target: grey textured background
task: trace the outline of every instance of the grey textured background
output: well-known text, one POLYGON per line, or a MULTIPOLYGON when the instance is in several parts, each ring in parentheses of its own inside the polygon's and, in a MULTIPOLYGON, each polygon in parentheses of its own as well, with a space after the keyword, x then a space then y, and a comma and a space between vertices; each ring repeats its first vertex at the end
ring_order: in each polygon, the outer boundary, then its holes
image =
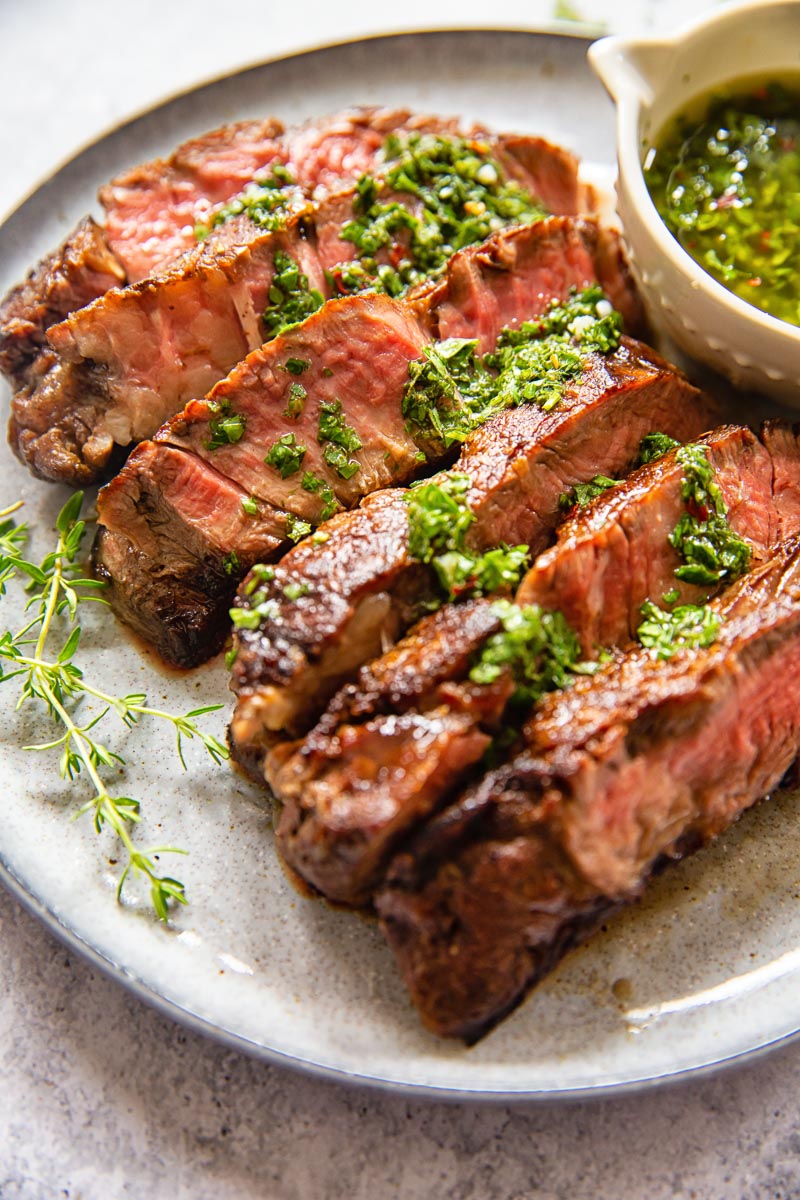
MULTIPOLYGON (((67 952, 9 897, 0 895, 0 1200, 112 1200, 133 1196, 191 1200, 409 1197, 451 1200, 663 1200, 792 1200, 800 1196, 800 1135, 797 1116, 800 1046, 790 1047, 749 1066, 664 1090, 610 1101, 547 1108, 439 1105, 341 1088, 264 1066, 179 1029, 67 952)), ((507 24, 542 23, 556 12, 551 0, 498 0, 490 13, 476 0, 434 4, 420 0, 379 11, 345 0, 334 6, 311 0, 303 6, 263 4, 228 11, 209 0, 0 0, 0 156, 0 211, 10 208, 44 171, 117 118, 197 79, 301 45, 382 29, 443 25, 458 20, 507 24)), ((680 0, 644 0, 628 4, 577 2, 582 16, 630 28, 663 30, 703 5, 680 0)))

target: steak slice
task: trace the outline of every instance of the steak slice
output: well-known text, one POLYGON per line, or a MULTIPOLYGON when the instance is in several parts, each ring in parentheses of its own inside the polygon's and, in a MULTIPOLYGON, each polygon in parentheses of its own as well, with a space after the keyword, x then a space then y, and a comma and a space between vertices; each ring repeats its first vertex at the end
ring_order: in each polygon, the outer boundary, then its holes
MULTIPOLYGON (((203 395, 235 365, 266 339, 262 317, 274 272, 275 253, 290 253, 313 287, 325 286, 321 268, 294 221, 288 231, 257 237, 247 244, 222 247, 212 240, 156 276, 121 289, 114 288, 49 330, 48 339, 62 360, 71 366, 65 377, 92 378, 99 399, 90 438, 122 449, 153 435, 161 424, 192 399, 203 395)), ((66 397, 52 409, 49 435, 53 440, 60 425, 73 417, 66 397)), ((18 430, 23 428, 26 398, 14 399, 12 407, 18 430)), ((76 477, 86 473, 79 447, 73 464, 76 477)))
POLYGON ((638 896, 652 872, 715 837, 779 783, 800 750, 800 540, 793 538, 770 560, 711 603, 726 619, 713 646, 682 651, 665 663, 645 650, 634 650, 569 690, 546 697, 525 730, 525 748, 509 764, 492 772, 432 821, 394 862, 376 901, 382 925, 425 1026, 439 1034, 475 1041, 514 1008, 571 945, 583 940, 607 911, 638 896))
MULTIPOLYGON (((659 603, 663 593, 677 590, 676 604, 698 604, 708 599, 709 589, 681 581, 673 575, 681 560, 667 539, 685 510, 680 488, 685 474, 674 450, 657 461, 642 468, 571 517, 559 528, 556 545, 539 557, 520 585, 516 598, 518 604, 538 604, 545 609, 558 609, 578 634, 584 654, 593 658, 598 648, 623 644, 634 636, 641 619, 641 605, 649 598, 659 603)), ((797 428, 780 421, 766 422, 760 437, 743 426, 725 426, 698 439, 714 471, 732 530, 750 543, 756 561, 769 556, 781 541, 800 530, 800 451, 797 428)))
MULTIPOLYGON (((408 511, 403 491, 395 490, 380 500, 376 494, 359 509, 325 526, 328 539, 323 545, 302 545, 285 556, 265 590, 276 609, 261 629, 237 631, 234 681, 238 699, 232 725, 233 742, 251 757, 257 747, 268 747, 280 731, 296 736, 306 730, 339 685, 407 628, 420 606, 428 601, 434 585, 433 573, 408 555, 408 511), (371 548, 361 569, 352 571, 353 541, 371 548), (287 600, 282 589, 293 584, 305 589, 299 600, 287 600)), ((661 427, 682 441, 694 437, 713 420, 714 406, 652 351, 626 338, 619 350, 608 358, 595 354, 581 378, 550 413, 528 404, 496 415, 472 436, 453 468, 471 478, 467 501, 475 517, 467 535, 471 548, 479 553, 499 544, 527 543, 533 555, 544 549, 560 519, 559 497, 572 486, 602 471, 614 476, 634 466, 643 435, 661 427), (598 443, 598 424, 608 435, 598 443)))
MULTIPOLYGON (((167 161, 159 160, 131 169, 100 191, 107 212, 105 232, 88 216, 55 252, 47 257, 0 303, 0 368, 17 388, 24 384, 26 370, 42 346, 46 329, 119 284, 144 279, 188 251, 196 251, 195 225, 207 219, 210 211, 236 194, 273 163, 289 163, 296 178, 301 179, 307 197, 320 185, 322 190, 343 187, 371 168, 387 134, 400 130, 456 133, 456 122, 411 114, 405 110, 361 109, 340 114, 285 134, 282 124, 272 119, 231 124, 183 144, 167 161)), ((552 193, 568 202, 568 190, 561 179, 576 160, 552 146, 552 193)), ((515 161, 528 161, 537 151, 524 145, 517 148, 515 161)), ((575 179, 576 199, 586 200, 575 179)))
MULTIPOLYGON (((445 281, 426 297, 395 301, 384 296, 362 295, 330 303, 307 320, 247 357, 211 394, 210 402, 194 402, 157 435, 155 447, 173 445, 197 454, 265 504, 315 522, 321 519, 325 507, 321 491, 306 491, 301 484, 311 462, 320 486, 331 489, 331 503, 354 504, 360 495, 390 483, 406 481, 419 467, 420 445, 441 461, 444 448, 410 440, 401 408, 409 361, 419 357, 436 330, 438 305, 447 299, 446 280, 463 258, 480 254, 487 302, 519 258, 524 258, 533 296, 525 310, 522 297, 515 297, 507 313, 509 325, 539 314, 553 298, 566 298, 571 288, 594 282, 596 256, 612 261, 610 246, 616 247, 617 291, 627 290, 626 308, 641 325, 641 315, 613 233, 601 232, 593 221, 552 217, 537 224, 500 232, 484 246, 463 251, 450 264, 445 281), (319 427, 321 403, 341 403, 342 419, 364 443, 351 457, 360 469, 348 479, 320 458, 319 427), (263 460, 268 447, 284 434, 306 449, 301 470, 284 478, 263 460), (246 436, 213 450, 215 425, 223 408, 241 422, 246 436), (302 412, 290 413, 291 387, 299 381, 305 394, 302 412), (530 245, 541 245, 545 268, 536 282, 530 245), (552 271, 554 244, 564 249, 564 262, 558 277, 552 271), (302 364, 300 376, 293 376, 287 363, 302 364)), ((129 506, 117 507, 122 491, 140 492, 135 476, 141 458, 136 455, 98 501, 101 527, 97 559, 102 564, 110 538, 137 539, 129 526, 129 506)), ((179 665, 196 665, 220 648, 211 635, 204 639, 199 619, 196 638, 184 646, 179 665)), ((169 538, 163 540, 163 554, 151 563, 147 573, 166 579, 172 569, 169 538)), ((134 627, 151 633, 155 622, 143 610, 134 627)), ((175 639, 166 631, 156 643, 165 655, 175 639)), ((240 574, 232 570, 230 593, 219 605, 226 608, 240 574)), ((181 586, 183 571, 178 564, 173 571, 175 588, 181 586)), ((237 543, 229 545, 227 553, 245 561, 237 543)), ((177 512, 184 501, 174 493, 169 502, 177 512)), ((152 536, 166 532, 160 524, 152 536)))
POLYGON ((229 632, 228 608, 232 588, 231 573, 248 569, 261 558, 268 557, 284 544, 286 514, 258 501, 253 512, 242 507, 247 494, 200 459, 173 448, 144 443, 134 451, 135 470, 117 477, 104 491, 105 510, 113 509, 122 527, 130 531, 103 538, 101 560, 95 562, 95 574, 108 585, 104 595, 118 616, 149 640, 158 643, 169 662, 181 663, 188 645, 220 646, 229 632), (237 546, 236 559, 230 557, 231 545, 237 546))
POLYGON ((475 653, 501 625, 490 600, 482 599, 446 606, 421 621, 397 646, 360 670, 357 681, 340 689, 316 726, 301 742, 281 742, 267 754, 264 768, 268 785, 281 807, 276 831, 279 850, 291 869, 330 899, 349 904, 366 904, 399 841, 441 805, 442 798, 461 782, 486 751, 514 687, 506 677, 495 688, 463 684, 475 653))
POLYGON ((247 121, 229 125, 182 144, 168 160, 156 160, 127 170, 99 192, 105 210, 108 242, 125 265, 131 280, 143 279, 195 245, 194 225, 205 222, 215 208, 229 200, 276 163, 287 167, 294 180, 308 195, 333 191, 370 169, 388 134, 401 131, 457 133, 457 122, 398 109, 365 108, 348 110, 288 131, 277 120, 247 121))
MULTIPOLYGON (((342 281, 335 271, 357 254, 355 244, 338 236, 361 215, 361 189, 352 189, 313 207, 300 189, 288 193, 289 213, 285 230, 265 230, 241 217, 214 230, 202 244, 156 274, 122 289, 113 289, 48 330, 49 342, 59 355, 76 366, 73 372, 50 375, 46 393, 52 405, 56 379, 92 376, 93 407, 98 422, 89 435, 93 449, 102 442, 124 447, 153 435, 160 425, 190 400, 202 396, 236 364, 273 335, 264 315, 273 294, 277 262, 292 260, 309 293, 317 293, 317 301, 337 294, 342 281), (97 404, 104 387, 105 405, 97 404)), ((503 138, 487 137, 482 146, 528 184, 540 185, 559 202, 571 205, 579 200, 576 163, 566 152, 539 139, 509 138, 506 150, 503 138), (570 195, 563 182, 570 169, 575 183, 570 195)), ((40 464, 44 457, 29 436, 22 438, 25 403, 15 404, 16 450, 27 449, 27 462, 40 464)), ((382 202, 390 200, 410 212, 421 207, 411 190, 405 194, 389 191, 376 197, 382 202)), ((408 240, 400 231, 376 257, 390 264, 408 240)), ((53 407, 71 428, 75 423, 65 397, 53 407)), ((87 478, 87 467, 78 454, 75 464, 76 480, 87 478)), ((58 478, 64 478, 65 447, 57 454, 58 478)), ((524 262, 516 263, 517 286, 525 286, 524 262)), ((55 442, 55 434, 49 430, 48 444, 55 442)))
POLYGON ((102 230, 91 217, 86 217, 55 252, 43 259, 29 274, 25 281, 9 291, 0 305, 0 371, 7 376, 15 390, 26 385, 32 363, 47 346, 45 335, 47 328, 115 286, 126 282, 125 270, 108 247, 102 230))
MULTIPOLYGON (((459 715, 464 736, 470 715, 474 733, 494 733, 509 720, 506 710, 514 688, 508 676, 491 685, 471 684, 467 678, 476 654, 501 624, 492 600, 473 601, 469 611, 452 604, 422 622, 390 652, 362 669, 356 683, 342 689, 305 740, 277 746, 266 757, 266 778, 282 806, 277 842, 289 866, 329 898, 358 904, 368 900, 393 845, 420 820, 423 804, 409 799, 402 786, 402 765, 413 729, 411 707, 420 714, 459 715), (364 738, 383 767, 377 784, 360 743, 364 738), (393 726, 396 712, 407 713, 402 732, 393 726), (386 733, 385 752, 376 749, 386 733)), ((518 590, 517 604, 534 603, 562 613, 579 636, 587 657, 595 657, 599 645, 608 648, 627 644, 641 621, 641 604, 672 589, 680 560, 666 538, 685 510, 680 490, 684 474, 674 452, 642 469, 560 530, 557 545, 540 557, 518 590)), ((800 477, 800 449, 792 429, 779 421, 766 425, 761 443, 749 429, 730 425, 702 438, 734 532, 748 539, 758 559, 767 559, 783 539, 800 533, 800 520, 788 489, 771 490, 775 477, 800 477)), ((455 780, 451 762, 440 773, 435 757, 443 745, 430 749, 427 761, 431 781, 424 795, 428 813, 441 806, 455 780)), ((681 602, 703 603, 712 588, 683 585, 681 602)), ((461 782, 473 761, 461 760, 461 782)))

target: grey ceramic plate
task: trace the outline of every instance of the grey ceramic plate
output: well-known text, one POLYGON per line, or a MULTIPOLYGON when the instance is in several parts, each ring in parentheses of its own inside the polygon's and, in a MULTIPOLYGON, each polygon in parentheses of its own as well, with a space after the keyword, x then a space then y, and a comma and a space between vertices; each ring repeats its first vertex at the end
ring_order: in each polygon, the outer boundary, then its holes
MULTIPOLYGON (((533 1098, 607 1092, 673 1077, 736 1058, 786 1038, 800 1028, 800 914, 797 903, 800 826, 797 798, 784 794, 750 814, 719 844, 660 879, 641 906, 620 916, 565 962, 501 1028, 471 1050, 436 1040, 421 1030, 389 953, 374 924, 296 895, 276 862, 268 812, 254 788, 195 754, 182 775, 167 731, 141 729, 131 737, 112 727, 107 739, 129 759, 123 790, 141 797, 145 818, 138 836, 143 845, 168 840, 191 851, 179 865, 192 902, 167 931, 134 902, 121 909, 114 901, 114 845, 110 838, 96 839, 86 821, 69 823, 80 789, 64 789, 52 760, 20 749, 45 734, 13 714, 6 695, 1 728, 4 801, 0 837, 1 877, 50 927, 143 997, 179 1019, 254 1054, 336 1078, 462 1098, 533 1098)), ((542 132, 570 146, 601 171, 613 163, 612 108, 585 67, 583 40, 525 33, 471 32, 399 36, 328 48, 256 67, 169 101, 84 150, 25 201, 0 230, 3 291, 93 206, 96 187, 126 165, 162 154, 189 135, 237 118, 273 112, 289 123, 355 103, 396 103, 480 119, 496 127, 542 132)), ((145 690, 174 710, 228 698, 225 668, 219 662, 184 678, 160 674, 106 615, 96 614, 81 651, 87 670, 113 690, 145 690)), ((64 493, 33 481, 3 449, 0 502, 24 496, 38 551, 45 547, 64 493)), ((4 627, 17 620, 6 597, 4 627)))

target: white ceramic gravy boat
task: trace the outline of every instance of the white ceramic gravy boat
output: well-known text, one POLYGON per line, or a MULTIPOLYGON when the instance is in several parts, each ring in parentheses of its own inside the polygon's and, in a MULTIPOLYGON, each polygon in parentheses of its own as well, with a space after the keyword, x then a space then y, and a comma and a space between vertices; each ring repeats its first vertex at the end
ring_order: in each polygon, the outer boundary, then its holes
MULTIPOLYGON (((795 408, 800 408, 800 329, 761 312, 724 288, 686 253, 664 225, 647 191, 641 166, 650 147, 664 126, 698 97, 749 76, 779 77, 800 71, 800 0, 755 0, 749 4, 725 7, 667 39, 631 40, 613 36, 596 42, 589 50, 590 63, 617 104, 618 179, 617 204, 632 267, 656 327, 663 329, 686 353, 728 377, 735 385, 763 392, 795 408)), ((798 260, 798 291, 800 295, 800 264, 798 260)))

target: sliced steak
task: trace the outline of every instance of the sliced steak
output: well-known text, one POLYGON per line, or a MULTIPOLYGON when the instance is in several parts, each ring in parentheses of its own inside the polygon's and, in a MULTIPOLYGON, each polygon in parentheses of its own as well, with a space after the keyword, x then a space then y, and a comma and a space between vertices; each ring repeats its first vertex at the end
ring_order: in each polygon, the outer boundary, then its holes
MULTIPOLYGON (((79 377, 91 371, 97 426, 90 432, 93 447, 110 438, 121 448, 150 436, 189 400, 203 396, 232 367, 273 335, 264 314, 272 295, 277 263, 291 259, 317 301, 338 294, 336 268, 354 257, 356 246, 339 236, 360 214, 360 193, 356 188, 313 207, 296 188, 286 229, 267 231, 242 218, 213 231, 204 243, 155 275, 122 289, 115 288, 49 330, 49 342, 59 355, 76 366, 79 377), (96 404, 105 388, 105 406, 96 404)), ((510 149, 504 149, 504 138, 486 138, 481 146, 516 169, 527 183, 546 185, 550 173, 555 181, 549 191, 557 201, 571 205, 579 199, 576 163, 560 149, 538 139, 508 138, 510 149), (572 195, 565 191, 564 178, 570 168, 575 181, 572 195), (552 171, 546 170, 549 151, 552 171)), ((25 404, 15 405, 15 448, 38 466, 45 458, 30 436, 22 438, 25 404)), ((420 207, 412 192, 378 195, 412 210, 420 207)), ((525 256, 513 251, 518 290, 527 286, 525 256)), ((377 255, 389 263, 403 243, 402 233, 377 255)), ((65 396, 55 405, 62 423, 75 424, 65 396)), ((87 477, 87 465, 77 456, 75 466, 76 482, 87 477)), ((61 446, 56 457, 59 478, 63 478, 66 449, 61 446)), ((48 403, 53 404, 54 377, 50 377, 47 390, 48 403)), ((54 420, 47 445, 56 441, 54 420)))
MULTIPOLYGON (((232 726, 234 744, 244 747, 268 746, 280 730, 295 736, 307 729, 338 685, 407 628, 414 613, 414 595, 424 605, 434 584, 432 573, 408 556, 408 508, 402 491, 393 491, 384 500, 374 496, 359 509, 324 528, 329 538, 323 545, 302 545, 283 558, 267 591, 278 608, 261 629, 238 632, 234 684, 238 699, 232 726), (351 568, 351 538, 371 545, 370 557, 356 573, 351 568), (298 601, 287 601, 282 590, 293 583, 307 589, 298 601)), ((661 427, 680 440, 688 440, 707 427, 715 409, 685 378, 640 344, 627 340, 610 358, 594 355, 579 382, 549 414, 530 404, 498 414, 472 436, 454 467, 472 480, 466 501, 476 517, 467 535, 472 549, 481 552, 500 543, 527 543, 534 555, 546 547, 560 518, 559 497, 573 485, 603 471, 615 476, 635 464, 642 436, 661 427), (598 441, 598 425, 608 433, 598 441)))
MULTIPOLYGON (((641 606, 648 597, 659 603, 663 594, 677 589, 677 603, 702 603, 709 597, 709 589, 678 580, 673 573, 681 561, 667 539, 685 509, 680 489, 685 473, 674 452, 633 473, 627 480, 577 512, 559 528, 556 545, 539 557, 519 587, 516 602, 560 611, 580 637, 584 653, 593 657, 599 647, 623 644, 634 635, 641 620, 641 606)), ((725 505, 731 529, 750 543, 756 560, 768 557, 781 541, 800 530, 800 448, 797 429, 779 421, 766 423, 760 438, 746 427, 726 426, 697 439, 705 448, 725 505)))
MULTIPOLYGON (((44 343, 45 329, 119 284, 143 279, 188 251, 196 250, 195 228, 213 209, 234 196, 273 163, 288 163, 308 197, 318 184, 330 189, 345 186, 371 167, 386 135, 401 129, 456 133, 455 122, 410 114, 405 110, 361 109, 333 116, 324 121, 286 133, 280 123, 272 119, 231 124, 183 144, 168 160, 157 160, 132 169, 101 190, 100 197, 107 210, 105 232, 88 216, 53 254, 46 257, 21 284, 10 291, 0 306, 0 368, 18 389, 25 382, 24 373, 44 343)), ((553 192, 559 196, 557 180, 565 172, 565 153, 553 148, 553 192)), ((518 158, 529 158, 534 148, 519 147, 518 158)))
MULTIPOLYGON (((211 394, 210 402, 193 402, 156 437, 155 447, 174 445, 198 454, 266 504, 315 522, 325 510, 321 491, 305 491, 301 482, 312 461, 317 479, 332 492, 332 503, 350 504, 376 487, 406 480, 419 466, 419 444, 410 440, 401 408, 409 361, 418 357, 437 329, 437 304, 447 301, 446 278, 426 300, 393 301, 381 296, 350 297, 326 306, 308 320, 247 357, 211 394), (322 403, 339 401, 344 422, 358 433, 363 446, 350 456, 360 468, 347 479, 320 457, 319 424, 322 403), (266 448, 285 434, 307 449, 301 470, 285 477, 263 462, 266 448), (223 408, 242 422, 243 435, 234 443, 209 450, 223 408), (293 383, 300 383, 305 394, 301 412, 286 417, 293 383), (298 377, 286 366, 291 361, 306 364, 298 377)), ((503 271, 497 263, 505 258, 509 270, 522 253, 530 260, 529 245, 540 244, 546 265, 526 312, 521 297, 516 297, 507 314, 509 325, 540 314, 550 300, 567 296, 571 288, 594 282, 594 254, 610 259, 609 238, 617 247, 618 291, 628 289, 627 309, 641 325, 641 314, 613 235, 600 233, 592 221, 553 217, 535 225, 498 233, 486 246, 462 251, 448 270, 459 269, 460 260, 479 254, 485 262, 484 289, 490 305, 493 289, 503 286, 503 271), (564 266, 557 277, 552 273, 552 245, 564 247, 564 266)), ((98 562, 102 562, 109 537, 135 538, 128 525, 128 507, 117 508, 122 490, 140 491, 135 476, 140 459, 136 456, 99 500, 101 528, 98 562)), ((186 644, 179 662, 191 666, 216 652, 218 642, 201 636, 202 622, 197 621, 197 639, 186 644)), ((171 548, 165 535, 163 557, 155 556, 149 570, 162 579, 170 574, 171 548)), ((144 611, 134 627, 152 632, 154 621, 144 611)), ((174 639, 166 633, 157 643, 165 654, 174 639)), ((174 493, 169 501, 177 512, 184 500, 174 493)), ((230 595, 219 604, 226 607, 239 574, 232 572, 230 595)), ((181 587, 182 571, 176 566, 173 586, 181 587)), ((227 550, 245 561, 234 542, 227 550)))
MULTIPOLYGON (((247 244, 220 249, 215 243, 206 244, 157 276, 121 289, 116 287, 48 331, 49 341, 61 358, 80 379, 90 375, 101 398, 91 435, 121 449, 154 434, 162 423, 192 399, 202 396, 233 366, 264 341, 267 333, 262 317, 272 279, 274 254, 290 252, 315 288, 324 282, 319 264, 294 224, 285 232, 263 235, 247 244)), ((50 438, 55 438, 59 425, 72 417, 66 396, 51 413, 50 438)), ((12 408, 18 428, 23 428, 25 404, 15 397, 12 408)), ((76 476, 86 472, 79 452, 74 463, 76 476)))
POLYGON ((683 651, 665 663, 646 650, 633 651, 567 691, 546 697, 525 730, 526 746, 511 763, 492 772, 437 818, 396 858, 376 901, 382 925, 425 1025, 435 1033, 475 1041, 519 1003, 530 988, 613 907, 637 897, 655 869, 710 840, 779 783, 800 750, 800 545, 795 537, 764 565, 711 604, 727 617, 714 646, 683 651))
POLYGON ((228 607, 235 577, 261 559, 267 558, 284 544, 286 514, 257 501, 252 512, 242 506, 248 495, 204 462, 177 449, 145 443, 134 452, 135 470, 114 480, 104 491, 105 510, 113 510, 122 528, 129 530, 102 539, 102 554, 95 563, 95 574, 108 585, 104 595, 118 616, 148 640, 159 644, 167 661, 182 664, 189 646, 220 647, 229 631, 228 607), (232 556, 230 546, 238 547, 232 556))
MULTIPOLYGON (((421 714, 458 715, 464 737, 470 715, 474 734, 491 733, 510 721, 505 709, 515 688, 507 676, 490 685, 473 684, 466 679, 476 654, 501 625, 492 601, 485 598, 468 608, 452 604, 421 623, 390 652, 362 669, 356 683, 341 690, 310 734, 302 741, 278 746, 266 757, 266 778, 283 808, 278 828, 278 844, 291 868, 326 895, 337 900, 363 904, 378 881, 391 847, 420 820, 420 813, 440 807, 456 779, 449 756, 446 770, 437 770, 436 755, 444 746, 431 748, 427 760, 431 781, 423 804, 392 784, 396 773, 402 781, 402 763, 413 728, 409 707, 421 714), (377 785, 359 741, 367 736, 374 753, 384 731, 388 736, 377 785), (403 731, 394 728, 394 714, 407 713, 403 731)), ((678 584, 681 603, 703 603, 711 596, 711 586, 681 585, 674 572, 681 562, 667 539, 685 509, 681 493, 684 472, 674 452, 642 469, 560 529, 556 546, 540 557, 517 592, 517 604, 533 603, 561 612, 578 635, 588 658, 595 658, 598 648, 623 646, 635 635, 645 599, 659 598, 678 584)), ((800 532, 795 496, 800 479, 800 447, 790 427, 773 421, 764 428, 762 443, 749 429, 730 425, 701 438, 726 505, 731 528, 750 542, 757 560, 766 560, 783 540, 800 532), (786 487, 772 491, 775 478, 795 479, 794 497, 786 487)), ((461 760, 461 781, 473 762, 461 760)))
POLYGON ((25 386, 33 362, 47 345, 45 335, 49 326, 126 280, 125 270, 108 247, 103 232, 93 219, 87 216, 54 253, 42 260, 29 274, 26 280, 8 293, 0 304, 0 371, 7 376, 15 390, 25 386))
POLYGON ((330 899, 352 904, 365 904, 399 840, 440 806, 444 796, 460 783, 486 751, 514 687, 505 677, 496 688, 463 684, 475 654, 500 624, 490 601, 485 599, 446 606, 423 620, 393 649, 361 670, 355 683, 345 686, 334 698, 316 727, 302 741, 280 743, 265 757, 266 780, 281 807, 277 830, 278 847, 291 869, 330 899))
POLYGON ((106 227, 109 243, 127 268, 131 280, 141 280, 195 245, 194 226, 205 221, 215 208, 233 197, 275 164, 284 165, 306 193, 333 191, 370 169, 388 134, 402 130, 457 133, 457 122, 398 109, 363 108, 350 110, 288 131, 275 119, 241 122, 216 130, 181 145, 169 159, 145 163, 120 175, 100 191, 100 199, 106 211, 106 227))

